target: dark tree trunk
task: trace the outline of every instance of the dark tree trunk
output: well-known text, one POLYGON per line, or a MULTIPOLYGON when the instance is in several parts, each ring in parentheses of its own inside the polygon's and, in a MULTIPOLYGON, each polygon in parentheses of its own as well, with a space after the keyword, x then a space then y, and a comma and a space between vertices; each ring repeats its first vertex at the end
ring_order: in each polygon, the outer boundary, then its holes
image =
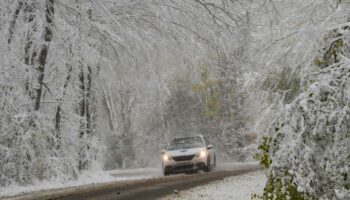
POLYGON ((26 65, 33 65, 36 54, 37 53, 33 52, 32 55, 30 55, 30 51, 33 43, 33 37, 32 39, 33 32, 36 32, 36 25, 34 21, 35 16, 34 15, 32 6, 26 3, 25 6, 24 12, 26 13, 27 19, 26 23, 32 27, 32 30, 28 31, 26 38, 25 49, 24 48, 25 54, 25 59, 24 61, 26 65))
MULTIPOLYGON (((80 131, 79 136, 81 140, 81 145, 79 155, 79 170, 83 170, 89 168, 89 161, 87 157, 88 150, 90 149, 90 145, 93 129, 93 120, 92 116, 93 110, 91 94, 92 80, 92 71, 91 66, 87 65, 87 72, 85 72, 85 67, 83 63, 81 63, 81 70, 79 76, 81 94, 81 98, 79 107, 81 119, 80 126, 80 131)), ((93 15, 91 8, 88 11, 88 19, 91 20, 93 15)))
MULTIPOLYGON (((90 103, 91 93, 92 75, 92 71, 90 66, 87 67, 88 71, 87 78, 86 99, 84 100, 86 100, 85 104, 86 108, 85 107, 86 113, 86 124, 87 122, 86 129, 87 127, 86 132, 87 134, 91 134, 92 129, 91 116, 91 112, 90 103)), ((89 150, 89 147, 88 148, 89 150)))
MULTIPOLYGON (((81 65, 81 70, 79 76, 80 86, 81 98, 79 106, 79 113, 82 119, 83 119, 85 118, 85 105, 86 101, 85 88, 85 82, 84 67, 82 63, 81 65)), ((82 138, 84 136, 85 132, 85 122, 83 120, 81 121, 80 130, 80 138, 82 138)))
MULTIPOLYGON (((33 33, 37 31, 36 24, 34 20, 35 17, 34 14, 32 6, 25 3, 24 10, 24 11, 26 18, 26 22, 30 27, 31 25, 31 30, 28 31, 26 37, 24 52, 24 62, 27 66, 31 65, 32 67, 34 66, 34 62, 36 55, 36 51, 34 50, 32 50, 33 42, 33 33)), ((34 101, 35 95, 34 95, 32 90, 31 89, 30 81, 27 79, 25 83, 25 87, 26 91, 31 99, 34 101)), ((26 72, 28 72, 28 69, 26 69, 26 72)))
MULTIPOLYGON (((67 64, 67 70, 68 70, 67 74, 63 87, 63 92, 61 97, 57 100, 58 104, 56 111, 55 124, 56 133, 56 137, 59 141, 60 137, 61 139, 60 134, 61 126, 62 110, 63 100, 66 94, 67 89, 68 85, 69 82, 71 77, 72 67, 71 65, 67 64)), ((60 147, 58 144, 58 148, 60 147)))
POLYGON ((39 110, 40 109, 41 97, 43 88, 43 84, 45 71, 45 67, 49 48, 49 45, 52 40, 53 34, 53 30, 54 6, 54 0, 47 0, 46 2, 45 21, 46 19, 44 31, 44 35, 43 35, 45 43, 43 44, 38 56, 38 66, 37 70, 39 75, 38 76, 38 82, 39 86, 36 90, 35 105, 35 110, 39 110))
POLYGON ((80 152, 79 169, 82 170, 87 168, 89 164, 88 162, 86 153, 90 148, 90 143, 92 131, 93 127, 92 122, 90 103, 91 97, 92 75, 92 70, 90 66, 87 66, 87 72, 85 76, 84 67, 82 63, 81 65, 81 71, 79 75, 81 95, 80 106, 79 110, 80 110, 81 121, 80 124, 80 131, 79 138, 80 136, 82 142, 80 152))
POLYGON ((85 106, 86 101, 86 97, 85 92, 86 92, 85 85, 85 81, 84 66, 81 62, 81 69, 79 75, 80 89, 81 97, 80 95, 79 113, 81 117, 80 126, 80 130, 79 137, 81 141, 80 141, 79 160, 79 167, 78 165, 79 170, 82 170, 87 168, 86 149, 86 141, 83 140, 86 138, 84 138, 86 131, 85 113, 86 104, 85 106))
POLYGON ((8 44, 10 44, 12 40, 13 35, 16 23, 18 16, 23 6, 23 2, 20 0, 18 3, 18 5, 13 15, 13 17, 10 23, 9 32, 8 44))

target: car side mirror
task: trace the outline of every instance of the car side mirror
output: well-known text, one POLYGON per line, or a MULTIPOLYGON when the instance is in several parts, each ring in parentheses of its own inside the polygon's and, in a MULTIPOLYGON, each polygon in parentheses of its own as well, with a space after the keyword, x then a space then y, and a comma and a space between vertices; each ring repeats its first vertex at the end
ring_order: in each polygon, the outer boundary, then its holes
POLYGON ((208 151, 209 149, 213 149, 214 146, 210 144, 207 146, 208 151))
POLYGON ((164 150, 163 148, 160 152, 161 155, 165 154, 166 152, 165 148, 164 150))

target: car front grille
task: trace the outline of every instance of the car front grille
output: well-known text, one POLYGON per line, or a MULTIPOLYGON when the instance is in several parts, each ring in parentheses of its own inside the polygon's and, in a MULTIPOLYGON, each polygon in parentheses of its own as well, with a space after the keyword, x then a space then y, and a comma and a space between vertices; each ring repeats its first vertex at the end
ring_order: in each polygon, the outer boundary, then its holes
POLYGON ((194 168, 193 169, 194 165, 192 164, 188 164, 190 165, 175 166, 174 166, 173 170, 176 171, 184 171, 193 170, 194 168))
POLYGON ((187 161, 191 160, 195 157, 195 153, 194 155, 179 156, 173 157, 172 158, 176 161, 187 161))

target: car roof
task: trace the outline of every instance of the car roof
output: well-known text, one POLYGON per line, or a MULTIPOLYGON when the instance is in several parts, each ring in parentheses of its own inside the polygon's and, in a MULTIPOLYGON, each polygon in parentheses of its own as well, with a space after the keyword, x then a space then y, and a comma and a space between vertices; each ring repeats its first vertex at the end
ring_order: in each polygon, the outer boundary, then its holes
POLYGON ((170 141, 169 143, 176 139, 189 138, 199 138, 197 137, 201 138, 201 139, 204 143, 204 137, 201 135, 196 135, 192 136, 183 136, 173 137, 170 141))

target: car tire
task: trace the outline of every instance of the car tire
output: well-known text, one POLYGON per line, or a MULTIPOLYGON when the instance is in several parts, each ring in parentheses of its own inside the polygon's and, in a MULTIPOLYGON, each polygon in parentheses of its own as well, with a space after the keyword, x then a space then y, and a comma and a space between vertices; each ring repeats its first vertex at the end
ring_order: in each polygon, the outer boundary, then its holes
POLYGON ((163 171, 164 176, 168 176, 172 173, 170 171, 166 170, 163 171))
POLYGON ((207 166, 204 167, 204 171, 206 172, 210 172, 211 168, 210 158, 208 156, 207 161, 207 166))

